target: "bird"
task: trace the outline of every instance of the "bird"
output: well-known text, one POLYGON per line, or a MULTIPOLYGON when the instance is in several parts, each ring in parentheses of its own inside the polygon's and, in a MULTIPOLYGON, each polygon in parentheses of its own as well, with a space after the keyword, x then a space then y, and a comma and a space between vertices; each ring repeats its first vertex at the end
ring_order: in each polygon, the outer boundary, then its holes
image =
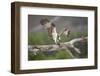
POLYGON ((64 30, 64 36, 65 34, 68 38, 70 34, 70 30, 66 28, 64 30))
POLYGON ((54 40, 55 44, 59 44, 58 35, 56 28, 56 27, 53 23, 51 29, 52 29, 51 32, 52 39, 54 40))
POLYGON ((49 22, 51 21, 46 18, 40 20, 40 24, 47 30, 49 37, 51 37, 55 43, 56 44, 58 44, 59 41, 57 37, 58 37, 58 35, 55 24, 51 22, 49 22))
POLYGON ((64 28, 64 30, 59 33, 58 34, 56 26, 53 22, 49 22, 51 21, 46 18, 40 20, 40 24, 47 30, 48 34, 48 36, 52 38, 55 44, 61 45, 60 44, 61 37, 63 34, 68 37, 70 33, 70 30, 66 28, 64 28))
POLYGON ((69 37, 71 31, 67 28, 65 28, 59 33, 59 37, 62 37, 60 36, 65 35, 67 37, 69 37))
POLYGON ((46 18, 43 19, 42 20, 41 18, 40 23, 44 28, 45 29, 47 30, 49 36, 51 37, 52 27, 51 29, 52 25, 51 22, 46 18))

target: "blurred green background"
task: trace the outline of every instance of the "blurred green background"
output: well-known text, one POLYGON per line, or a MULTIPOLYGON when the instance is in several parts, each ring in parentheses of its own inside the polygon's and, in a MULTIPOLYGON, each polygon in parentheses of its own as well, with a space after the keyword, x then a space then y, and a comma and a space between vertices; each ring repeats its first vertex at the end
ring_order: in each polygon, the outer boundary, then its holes
MULTIPOLYGON (((41 52, 39 52, 39 53, 35 55, 30 51, 28 51, 28 60, 46 60, 61 59, 72 59, 72 58, 68 52, 64 50, 58 50, 60 51, 56 51, 51 53, 49 51, 49 54, 41 52)), ((47 33, 45 32, 34 32, 36 33, 32 32, 29 32, 28 35, 28 45, 45 45, 54 44, 53 40, 50 38, 49 38, 47 33)), ((71 32, 69 36, 69 37, 64 36, 64 34, 61 38, 61 41, 59 42, 66 42, 71 40, 75 38, 79 38, 83 36, 86 37, 87 36, 87 32, 71 32)), ((81 45, 79 44, 75 44, 76 47, 80 48, 82 53, 80 55, 74 52, 72 53, 78 58, 87 58, 88 57, 87 54, 87 42, 85 42, 85 43, 81 45)))

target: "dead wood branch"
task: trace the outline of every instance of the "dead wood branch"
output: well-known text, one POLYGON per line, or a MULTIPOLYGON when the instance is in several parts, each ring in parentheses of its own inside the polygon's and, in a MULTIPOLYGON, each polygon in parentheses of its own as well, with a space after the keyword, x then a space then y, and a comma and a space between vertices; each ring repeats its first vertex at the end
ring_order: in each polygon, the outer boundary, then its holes
POLYGON ((49 45, 29 45, 28 47, 29 51, 30 51, 35 55, 39 52, 43 52, 56 51, 63 50, 63 49, 67 51, 70 55, 71 56, 74 58, 75 57, 72 52, 73 50, 77 53, 80 54, 81 54, 81 52, 79 48, 75 47, 75 45, 74 44, 78 42, 82 42, 81 43, 85 41, 87 41, 87 37, 83 37, 85 38, 76 38, 71 40, 71 41, 60 43, 60 45, 53 44, 49 45), (72 50, 70 49, 74 49, 72 50))

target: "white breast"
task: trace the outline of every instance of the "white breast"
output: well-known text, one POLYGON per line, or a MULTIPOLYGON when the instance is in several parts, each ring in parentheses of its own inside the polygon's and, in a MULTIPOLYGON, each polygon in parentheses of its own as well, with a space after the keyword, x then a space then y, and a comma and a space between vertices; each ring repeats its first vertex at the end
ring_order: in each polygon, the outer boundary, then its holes
POLYGON ((56 28, 53 28, 52 31, 52 37, 55 43, 57 43, 57 35, 56 28))
POLYGON ((49 23, 51 22, 47 23, 43 26, 45 26, 45 30, 46 29, 51 27, 51 23, 49 23))

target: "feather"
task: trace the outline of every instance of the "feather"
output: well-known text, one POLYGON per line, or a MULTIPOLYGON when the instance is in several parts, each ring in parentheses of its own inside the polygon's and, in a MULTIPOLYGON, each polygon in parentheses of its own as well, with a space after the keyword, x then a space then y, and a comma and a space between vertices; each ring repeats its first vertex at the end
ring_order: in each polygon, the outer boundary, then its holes
POLYGON ((67 36, 68 38, 70 34, 70 30, 65 30, 63 34, 67 36))

